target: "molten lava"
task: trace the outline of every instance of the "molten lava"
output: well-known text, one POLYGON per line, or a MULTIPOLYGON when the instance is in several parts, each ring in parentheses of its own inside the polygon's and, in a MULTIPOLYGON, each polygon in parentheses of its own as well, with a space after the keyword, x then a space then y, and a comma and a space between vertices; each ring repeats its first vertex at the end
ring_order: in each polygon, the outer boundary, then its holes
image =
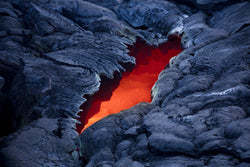
POLYGON ((130 49, 130 55, 136 58, 136 65, 132 71, 133 72, 126 72, 122 74, 123 76, 119 83, 117 76, 114 80, 104 79, 101 82, 100 91, 91 97, 88 98, 88 102, 80 107, 84 111, 80 113, 80 120, 82 124, 77 125, 77 131, 80 133, 85 129, 99 120, 107 116, 121 111, 122 110, 127 109, 141 102, 151 102, 151 91, 152 87, 156 81, 160 72, 162 71, 169 62, 170 59, 176 55, 181 52, 180 43, 180 39, 175 39, 162 44, 157 48, 150 46, 148 46, 144 43, 136 43, 132 49, 130 49))

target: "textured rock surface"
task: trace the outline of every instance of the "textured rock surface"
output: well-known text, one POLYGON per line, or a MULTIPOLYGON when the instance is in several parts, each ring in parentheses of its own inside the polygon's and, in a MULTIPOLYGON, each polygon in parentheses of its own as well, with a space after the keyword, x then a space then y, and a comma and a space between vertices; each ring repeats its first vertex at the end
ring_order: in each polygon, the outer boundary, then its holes
POLYGON ((122 0, 101 1, 93 0, 52 0, 48 1, 40 0, 5 0, 0 2, 0 111, 1 133, 0 144, 0 166, 88 166, 112 166, 121 167, 128 166, 137 167, 150 166, 154 167, 177 166, 250 166, 250 122, 249 117, 250 111, 249 100, 250 62, 249 58, 250 34, 249 24, 250 6, 249 1, 240 1, 218 0, 214 1, 202 0, 175 1, 159 0, 122 0), (131 45, 139 38, 152 45, 161 43, 176 35, 182 36, 183 52, 171 60, 169 67, 162 71, 152 90, 152 104, 142 103, 120 113, 108 116, 87 129, 80 136, 74 131, 79 106, 86 101, 83 95, 91 95, 98 91, 102 77, 113 78, 115 74, 120 74, 135 63, 135 59, 128 55, 127 45, 131 45))

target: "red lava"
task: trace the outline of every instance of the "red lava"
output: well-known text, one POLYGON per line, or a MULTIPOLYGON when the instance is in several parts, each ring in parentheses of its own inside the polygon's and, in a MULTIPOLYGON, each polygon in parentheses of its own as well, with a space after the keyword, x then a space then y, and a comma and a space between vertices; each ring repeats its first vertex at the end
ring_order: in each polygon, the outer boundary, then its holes
POLYGON ((176 38, 162 44, 158 47, 149 46, 144 43, 137 42, 130 51, 130 56, 136 57, 136 65, 131 72, 125 72, 121 75, 123 76, 120 82, 116 81, 120 79, 111 80, 107 79, 102 80, 102 84, 100 88, 100 91, 91 97, 88 98, 88 102, 80 107, 83 111, 80 113, 80 117, 79 121, 83 123, 77 125, 77 132, 82 134, 82 131, 96 122, 101 119, 111 114, 117 113, 122 110, 127 109, 141 102, 151 102, 151 90, 154 84, 157 80, 159 74, 165 67, 169 62, 170 59, 178 54, 182 51, 180 47, 180 38, 176 38))

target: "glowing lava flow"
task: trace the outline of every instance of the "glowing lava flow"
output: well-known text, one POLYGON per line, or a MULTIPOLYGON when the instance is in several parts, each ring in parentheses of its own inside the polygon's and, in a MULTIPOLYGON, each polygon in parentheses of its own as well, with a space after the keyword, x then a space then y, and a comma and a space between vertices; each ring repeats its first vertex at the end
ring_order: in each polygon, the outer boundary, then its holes
POLYGON ((81 133, 85 129, 94 123, 108 115, 120 112, 122 110, 127 109, 141 102, 151 102, 151 90, 158 77, 159 73, 163 70, 168 63, 171 58, 181 52, 180 43, 180 39, 175 39, 162 44, 156 48, 141 43, 137 43, 130 51, 130 55, 136 57, 136 65, 132 72, 126 72, 122 74, 123 76, 118 86, 117 79, 113 80, 102 80, 102 82, 106 82, 100 86, 100 91, 88 99, 89 103, 82 106, 83 112, 81 113, 88 113, 83 116, 81 115, 80 121, 82 122, 82 125, 77 125, 77 131, 81 133))

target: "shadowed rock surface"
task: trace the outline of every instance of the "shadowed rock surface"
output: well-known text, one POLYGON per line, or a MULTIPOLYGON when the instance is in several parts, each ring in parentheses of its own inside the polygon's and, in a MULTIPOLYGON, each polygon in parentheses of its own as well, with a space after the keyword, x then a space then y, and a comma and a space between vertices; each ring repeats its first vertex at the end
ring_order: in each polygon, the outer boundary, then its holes
POLYGON ((178 166, 233 166, 244 167, 250 165, 250 102, 250 92, 249 88, 250 78, 249 61, 250 37, 250 3, 246 1, 217 0, 213 1, 203 0, 174 1, 160 0, 89 0, 85 1, 81 0, 1 0, 0 5, 0 116, 1 127, 0 150, 0 166, 20 167, 51 166, 81 166, 94 167, 98 166, 113 167, 155 167, 178 166), (113 78, 115 74, 120 74, 127 70, 135 64, 135 59, 128 55, 128 45, 132 45, 138 39, 146 41, 150 45, 157 45, 170 39, 175 36, 181 36, 183 51, 177 56, 171 59, 169 66, 160 73, 158 80, 152 88, 152 103, 141 103, 129 109, 107 117, 101 120, 85 130, 79 137, 75 130, 75 124, 80 105, 86 101, 83 95, 92 95, 99 90, 101 78, 113 78))

